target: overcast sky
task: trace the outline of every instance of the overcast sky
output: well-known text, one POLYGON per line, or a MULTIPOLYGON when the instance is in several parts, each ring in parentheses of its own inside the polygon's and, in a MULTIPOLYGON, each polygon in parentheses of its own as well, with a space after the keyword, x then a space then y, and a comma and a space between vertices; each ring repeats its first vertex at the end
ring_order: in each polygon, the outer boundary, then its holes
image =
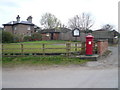
POLYGON ((120 0, 0 0, 0 25, 1 27, 3 23, 4 24, 10 21, 15 21, 17 15, 20 15, 22 21, 24 21, 28 18, 27 17, 31 15, 33 18, 33 23, 39 26, 40 26, 40 22, 41 16, 42 15, 47 12, 49 12, 53 14, 59 19, 60 19, 63 24, 67 25, 68 20, 74 16, 83 12, 89 13, 93 19, 95 23, 94 22, 94 26, 90 29, 97 30, 95 29, 99 29, 105 24, 110 24, 114 25, 117 30, 118 24, 118 1, 120 0))

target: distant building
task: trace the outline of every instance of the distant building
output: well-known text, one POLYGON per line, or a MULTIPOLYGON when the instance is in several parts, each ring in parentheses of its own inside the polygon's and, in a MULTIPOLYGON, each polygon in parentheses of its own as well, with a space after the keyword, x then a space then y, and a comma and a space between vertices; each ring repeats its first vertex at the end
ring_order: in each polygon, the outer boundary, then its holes
POLYGON ((97 41, 98 40, 108 40, 109 43, 117 43, 118 42, 118 38, 115 38, 119 36, 119 33, 116 31, 115 30, 111 31, 106 30, 102 29, 98 29, 100 30, 96 30, 92 32, 92 36, 93 35, 95 40, 97 41))
MULTIPOLYGON (((40 31, 40 32, 42 36, 42 40, 65 40, 72 41, 76 40, 76 39, 74 36, 73 38, 72 31, 73 30, 66 28, 60 28, 58 29, 44 29, 40 31)), ((80 41, 85 42, 85 38, 86 34, 83 32, 81 32, 80 35, 80 37, 78 37, 77 36, 77 41, 80 41)))
POLYGON ((39 27, 32 23, 32 18, 33 17, 29 16, 26 21, 20 21, 20 17, 19 14, 16 18, 16 21, 11 21, 5 24, 3 24, 4 28, 4 31, 10 32, 17 35, 17 34, 25 36, 29 35, 27 36, 31 36, 31 34, 36 32, 37 30, 38 28, 39 30, 39 27))

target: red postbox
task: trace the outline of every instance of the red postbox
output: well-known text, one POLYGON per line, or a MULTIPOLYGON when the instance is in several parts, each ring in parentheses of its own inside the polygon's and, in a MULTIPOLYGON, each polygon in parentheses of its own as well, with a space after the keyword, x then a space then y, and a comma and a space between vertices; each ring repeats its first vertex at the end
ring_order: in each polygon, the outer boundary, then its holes
POLYGON ((87 37, 86 35, 86 55, 93 55, 93 42, 94 36, 93 36, 90 34, 89 33, 87 37))

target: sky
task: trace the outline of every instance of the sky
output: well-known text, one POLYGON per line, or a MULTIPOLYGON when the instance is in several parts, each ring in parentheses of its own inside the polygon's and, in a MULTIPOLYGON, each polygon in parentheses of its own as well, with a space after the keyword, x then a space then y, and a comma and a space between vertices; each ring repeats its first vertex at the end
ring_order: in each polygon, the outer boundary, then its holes
POLYGON ((51 13, 57 17, 62 23, 63 24, 67 25, 68 24, 68 20, 76 15, 78 15, 84 12, 90 14, 92 19, 94 22, 93 28, 92 26, 91 28, 92 30, 96 30, 101 28, 102 26, 106 24, 110 24, 113 25, 116 30, 118 29, 118 1, 120 0, 0 0, 0 27, 4 27, 1 25, 7 23, 11 21, 16 21, 16 18, 18 14, 21 18, 21 21, 25 21, 27 18, 27 17, 31 15, 33 18, 33 23, 39 26, 40 26, 40 20, 42 15, 47 12, 51 13))

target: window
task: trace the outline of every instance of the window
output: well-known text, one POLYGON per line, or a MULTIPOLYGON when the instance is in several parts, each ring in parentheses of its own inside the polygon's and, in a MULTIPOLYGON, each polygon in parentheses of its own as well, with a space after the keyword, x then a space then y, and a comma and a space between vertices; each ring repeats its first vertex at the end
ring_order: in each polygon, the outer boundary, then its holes
POLYGON ((31 29, 29 25, 27 29, 28 30, 30 30, 31 29))

